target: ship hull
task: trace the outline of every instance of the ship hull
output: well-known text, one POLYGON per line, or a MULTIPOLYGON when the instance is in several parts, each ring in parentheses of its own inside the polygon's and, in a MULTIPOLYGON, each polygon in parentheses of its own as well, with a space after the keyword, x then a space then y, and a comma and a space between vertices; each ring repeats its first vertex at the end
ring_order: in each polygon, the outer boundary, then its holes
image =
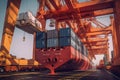
POLYGON ((36 49, 35 52, 35 59, 40 63, 46 68, 48 68, 51 72, 52 73, 56 72, 54 71, 64 70, 62 71, 67 70, 86 70, 92 67, 91 66, 89 59, 80 52, 71 46, 67 46, 62 48, 57 48, 41 49, 36 49))

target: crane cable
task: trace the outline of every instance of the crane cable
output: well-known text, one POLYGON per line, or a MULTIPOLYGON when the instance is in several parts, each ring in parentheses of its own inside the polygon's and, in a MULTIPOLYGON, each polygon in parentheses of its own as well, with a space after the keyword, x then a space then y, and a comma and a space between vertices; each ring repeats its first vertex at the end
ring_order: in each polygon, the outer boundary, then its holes
POLYGON ((26 37, 25 36, 25 32, 24 30, 23 37, 23 42, 25 42, 26 37))

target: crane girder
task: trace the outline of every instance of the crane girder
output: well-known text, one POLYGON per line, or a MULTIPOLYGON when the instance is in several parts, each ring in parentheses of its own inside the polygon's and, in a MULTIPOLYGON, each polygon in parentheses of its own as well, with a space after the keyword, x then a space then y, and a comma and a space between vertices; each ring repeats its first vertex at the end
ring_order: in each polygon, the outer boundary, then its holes
POLYGON ((74 9, 76 4, 78 3, 77 0, 65 0, 65 2, 68 8, 70 9, 74 9))
POLYGON ((76 11, 66 12, 67 13, 64 12, 60 14, 54 14, 52 13, 47 15, 46 13, 45 17, 46 19, 53 18, 54 18, 60 21, 71 20, 75 19, 70 15, 77 15, 75 14, 80 15, 80 19, 85 18, 94 17, 108 14, 112 14, 113 12, 113 8, 109 8, 107 9, 100 10, 92 11, 85 12, 81 12, 73 13, 76 11))
MULTIPOLYGON (((92 45, 90 46, 99 45, 103 45, 109 43, 107 41, 101 42, 98 41, 98 42, 89 43, 92 45)), ((87 46, 87 42, 86 44, 83 44, 87 46)))
MULTIPOLYGON (((96 54, 106 54, 107 52, 107 50, 103 49, 105 50, 99 49, 101 50, 93 50, 93 53, 96 54)), ((89 51, 90 53, 92 52, 90 51, 89 51)))
MULTIPOLYGON (((100 45, 98 46, 91 46, 91 49, 102 48, 106 47, 105 48, 108 46, 104 45, 100 45)), ((89 48, 88 47, 88 49, 89 49, 89 48)))
MULTIPOLYGON (((96 55, 106 54, 108 52, 105 51, 103 52, 94 52, 95 56, 96 55)), ((89 53, 94 54, 92 52, 89 53)))
POLYGON ((110 31, 106 31, 108 32, 105 31, 103 32, 94 32, 86 33, 86 36, 90 36, 97 35, 103 35, 110 34, 112 32, 110 31))
MULTIPOLYGON (((99 0, 95 0, 93 1, 82 2, 75 5, 75 9, 76 8, 89 7, 91 7, 91 5, 93 10, 95 8, 98 8, 96 7, 95 6, 98 6, 99 6, 103 4, 104 6, 105 8, 105 6, 108 7, 107 5, 114 5, 112 4, 114 0, 105 0, 101 1, 99 0), (93 8, 93 7, 94 6, 95 7, 93 8), (86 7, 86 5, 87 5, 87 6, 86 7)), ((90 8, 88 8, 88 9, 89 9, 90 8)), ((85 9, 85 11, 86 11, 86 10, 85 9)))
POLYGON ((57 10, 55 8, 49 0, 45 0, 45 3, 50 12, 51 14, 51 12, 55 12, 57 10))
MULTIPOLYGON (((94 42, 92 43, 97 42, 100 41, 98 42, 108 41, 108 38, 98 38, 94 39, 90 39, 92 40, 88 39, 89 43, 90 43, 94 42)), ((80 40, 84 43, 87 43, 86 40, 80 40)))
MULTIPOLYGON (((105 51, 106 53, 107 49, 95 49, 97 50, 93 50, 93 52, 104 52, 105 51)), ((89 50, 89 52, 90 52, 90 51, 89 50)))
MULTIPOLYGON (((67 19, 69 19, 73 17, 71 15, 73 14, 80 13, 80 16, 83 12, 84 14, 85 12, 84 17, 80 17, 83 18, 87 16, 91 17, 91 16, 95 15, 92 13, 97 10, 101 10, 104 9, 102 10, 107 9, 109 9, 108 12, 106 12, 106 14, 109 13, 113 13, 113 10, 110 9, 114 7, 113 4, 113 0, 106 0, 108 1, 98 2, 90 1, 89 3, 85 2, 85 3, 81 3, 75 4, 75 8, 73 9, 69 9, 66 5, 61 7, 62 8, 57 11, 53 13, 48 13, 44 15, 46 19, 53 18, 57 19, 56 18, 58 19, 64 16, 65 17, 64 20, 67 19), (88 4, 90 4, 86 6, 85 4, 87 3, 88 4)), ((103 14, 105 13, 105 12, 102 12, 104 13, 100 13, 103 14)), ((68 6, 70 6, 69 4, 68 6)), ((97 11, 99 12, 101 11, 97 11)))
POLYGON ((102 47, 104 46, 100 47, 96 47, 89 49, 91 48, 86 48, 89 50, 93 50, 100 49, 104 49, 108 50, 109 47, 106 46, 102 47))
MULTIPOLYGON (((97 44, 91 45, 92 47, 97 46, 104 46, 108 44, 106 43, 102 44, 97 44)), ((85 46, 88 47, 88 45, 85 46)))
POLYGON ((111 31, 112 33, 112 26, 107 26, 109 27, 102 28, 98 28, 92 27, 90 28, 90 32, 98 32, 111 31))
POLYGON ((49 0, 50 2, 57 11, 60 7, 60 0, 49 0))

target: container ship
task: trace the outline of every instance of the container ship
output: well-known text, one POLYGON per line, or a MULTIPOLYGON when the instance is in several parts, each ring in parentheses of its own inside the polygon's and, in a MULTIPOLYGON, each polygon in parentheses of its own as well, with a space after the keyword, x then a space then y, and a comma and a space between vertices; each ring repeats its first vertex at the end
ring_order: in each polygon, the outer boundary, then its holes
POLYGON ((89 59, 87 58, 88 54, 87 48, 84 45, 81 41, 79 37, 76 35, 72 29, 68 27, 69 28, 62 28, 59 30, 49 30, 45 32, 38 32, 37 31, 35 40, 36 42, 35 56, 35 60, 36 60, 43 65, 43 66, 51 71, 51 73, 55 73, 55 71, 64 70, 86 70, 91 68, 91 63, 89 59))

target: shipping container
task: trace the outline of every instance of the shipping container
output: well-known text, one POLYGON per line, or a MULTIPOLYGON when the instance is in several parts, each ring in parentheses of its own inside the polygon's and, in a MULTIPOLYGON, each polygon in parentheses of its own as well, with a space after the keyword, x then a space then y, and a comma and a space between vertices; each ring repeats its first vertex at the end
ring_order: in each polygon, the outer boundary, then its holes
POLYGON ((82 43, 81 42, 78 36, 76 36, 75 39, 75 41, 78 45, 82 43))
POLYGON ((47 39, 47 48, 54 47, 58 47, 58 38, 50 38, 52 39, 47 39))
POLYGON ((37 32, 36 35, 36 40, 46 39, 46 35, 47 36, 45 32, 37 32))
POLYGON ((46 44, 47 46, 46 41, 45 39, 39 39, 41 40, 36 40, 36 48, 46 48, 46 44))
POLYGON ((56 30, 50 30, 48 31, 47 32, 47 38, 57 38, 58 36, 58 31, 56 30))
POLYGON ((69 46, 73 46, 75 49, 76 44, 74 40, 73 41, 72 37, 61 37, 59 43, 60 47, 69 46))
POLYGON ((32 13, 28 11, 29 12, 21 13, 19 15, 18 20, 24 20, 26 22, 30 22, 28 21, 35 22, 36 18, 32 15, 32 13))
POLYGON ((60 28, 59 36, 62 37, 71 36, 74 40, 76 37, 76 35, 71 28, 62 28, 61 30, 60 28))
POLYGON ((81 52, 84 56, 84 46, 82 42, 81 48, 82 50, 81 52))
POLYGON ((78 51, 81 52, 82 52, 81 46, 79 44, 78 46, 78 51))
POLYGON ((54 30, 50 30, 46 32, 48 33, 44 32, 37 32, 36 37, 36 48, 44 48, 57 47, 72 46, 77 50, 82 53, 82 54, 87 55, 87 51, 86 48, 80 40, 78 36, 73 32, 71 28, 62 28, 64 29, 60 29, 60 31, 54 30))
POLYGON ((88 54, 87 55, 87 50, 85 46, 83 46, 84 48, 84 55, 87 56, 88 54))
POLYGON ((46 48, 46 44, 47 46, 46 41, 46 33, 44 32, 37 32, 36 35, 36 48, 46 48))
POLYGON ((20 13, 15 25, 17 25, 15 26, 23 30, 24 30, 24 31, 29 33, 32 34, 35 32, 42 31, 42 26, 41 22, 34 17, 31 12, 22 12, 24 13, 20 13))
POLYGON ((36 20, 34 16, 33 16, 31 12, 28 11, 27 13, 26 11, 23 18, 26 20, 30 20, 34 22, 36 20))

